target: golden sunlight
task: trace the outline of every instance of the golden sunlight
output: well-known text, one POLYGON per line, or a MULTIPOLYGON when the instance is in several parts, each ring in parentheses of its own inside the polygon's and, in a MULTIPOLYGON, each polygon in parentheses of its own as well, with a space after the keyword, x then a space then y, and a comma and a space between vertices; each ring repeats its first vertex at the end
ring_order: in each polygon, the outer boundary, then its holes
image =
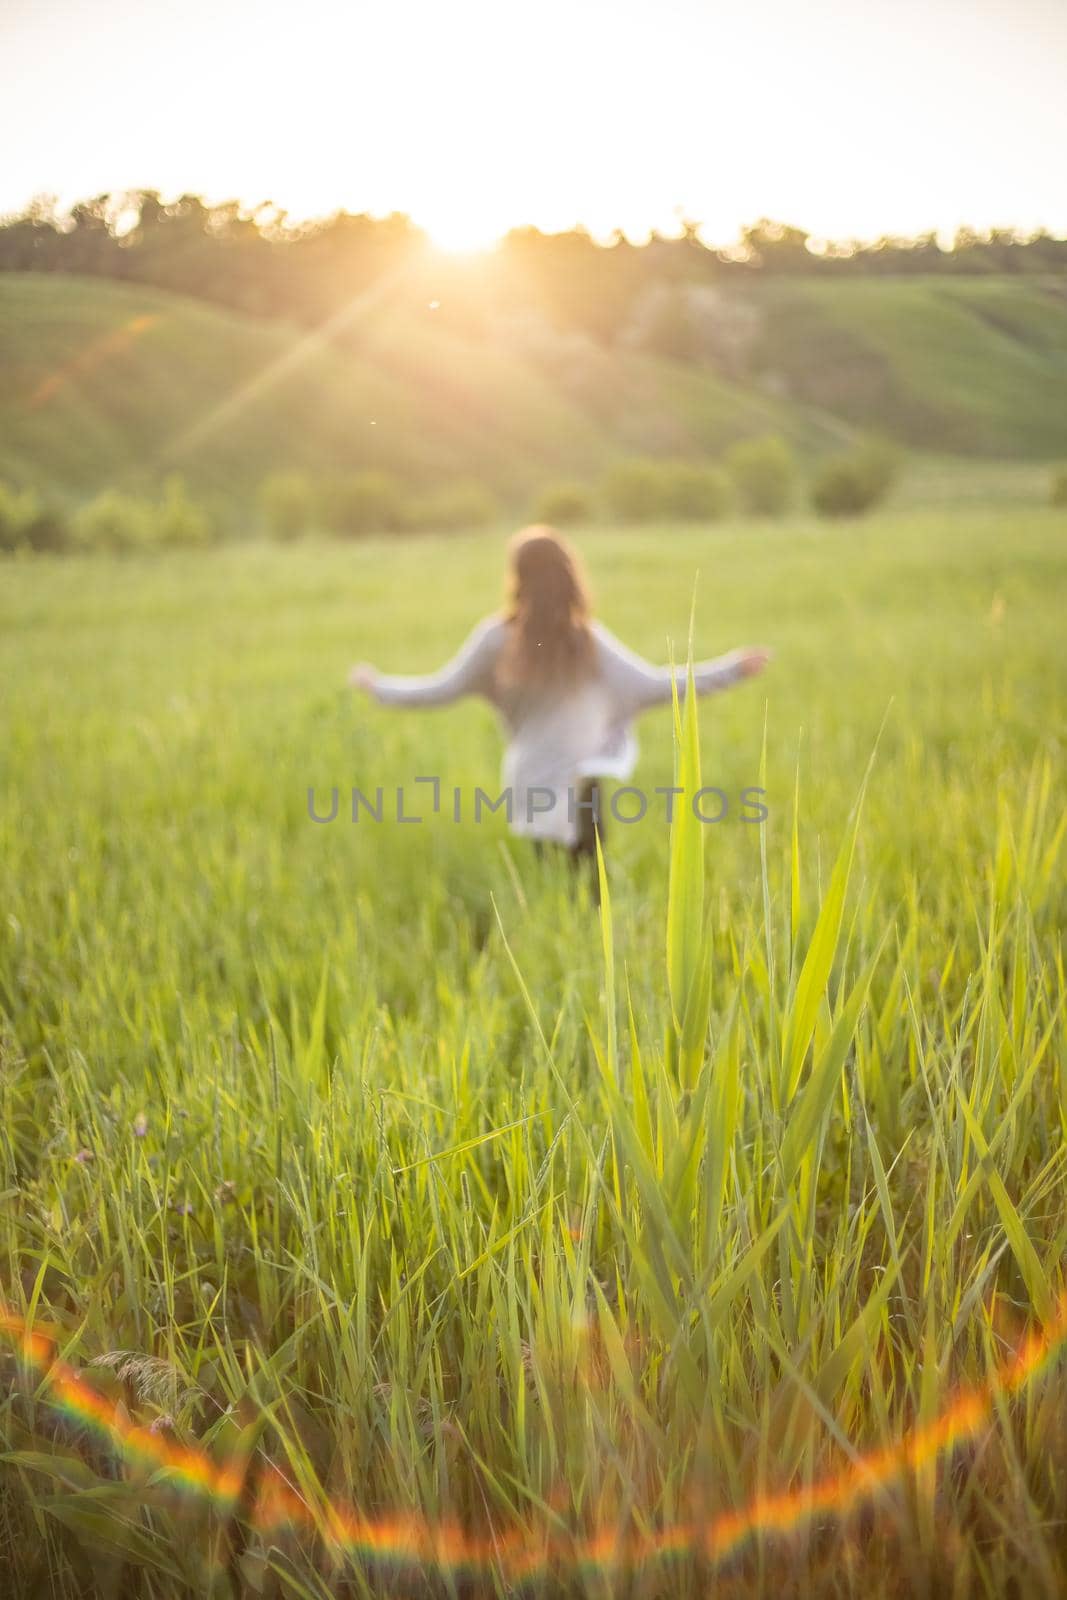
POLYGON ((481 208, 480 198, 476 195, 462 197, 457 203, 441 206, 439 211, 432 206, 422 208, 416 219, 428 236, 433 246, 441 252, 458 255, 479 253, 492 247, 507 230, 507 222, 493 221, 481 208))

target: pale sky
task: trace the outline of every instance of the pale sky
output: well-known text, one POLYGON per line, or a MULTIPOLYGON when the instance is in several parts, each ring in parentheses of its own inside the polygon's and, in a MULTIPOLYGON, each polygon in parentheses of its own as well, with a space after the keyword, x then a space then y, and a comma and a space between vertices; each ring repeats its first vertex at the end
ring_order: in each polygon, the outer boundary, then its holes
POLYGON ((671 230, 680 212, 703 221, 708 238, 724 243, 762 214, 838 238, 1004 224, 1067 233, 1067 0, 526 0, 103 0, 0 0, 0 212, 16 211, 36 193, 56 193, 62 202, 137 186, 251 203, 270 199, 300 217, 332 211, 407 211, 442 244, 474 247, 525 221, 553 230, 582 222, 600 235, 619 225, 636 238, 656 226, 671 230))

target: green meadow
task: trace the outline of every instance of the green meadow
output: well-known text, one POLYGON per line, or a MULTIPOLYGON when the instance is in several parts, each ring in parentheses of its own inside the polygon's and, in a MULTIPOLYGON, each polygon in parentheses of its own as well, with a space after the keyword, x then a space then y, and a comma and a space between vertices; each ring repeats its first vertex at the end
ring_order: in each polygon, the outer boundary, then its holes
POLYGON ((0 572, 0 1262, 7 1330, 0 1353, 0 1556, 13 1593, 63 1597, 474 1595, 1062 1595, 1067 1587, 1067 1434, 1054 1348, 1010 1379, 1028 1331, 1062 1329, 1067 1061, 1063 951, 1067 517, 1005 493, 973 507, 892 508, 861 522, 782 521, 591 532, 581 540, 601 617, 632 646, 661 661, 697 657, 753 642, 776 652, 766 676, 702 703, 675 728, 668 710, 644 718, 637 785, 721 788, 728 815, 704 827, 683 804, 672 830, 658 800, 642 823, 609 823, 603 910, 560 860, 540 860, 495 817, 452 821, 450 794, 499 787, 500 736, 485 705, 391 714, 344 689, 352 661, 410 672, 438 665, 500 596, 504 536, 231 546, 124 560, 9 558, 0 572), (35 1329, 118 1421, 109 1433, 61 1397, 18 1331, 35 1329), (443 813, 400 825, 390 796, 426 774, 441 778, 443 813), (239 1462, 235 1492, 208 1493, 181 1461, 239 1462), (352 787, 384 790, 384 821, 349 820, 352 787), (766 790, 767 823, 744 822, 735 799, 750 785, 766 790), (322 810, 340 789, 336 821, 309 820, 308 788, 322 810), (794 1496, 760 1522, 759 1496, 794 1496))

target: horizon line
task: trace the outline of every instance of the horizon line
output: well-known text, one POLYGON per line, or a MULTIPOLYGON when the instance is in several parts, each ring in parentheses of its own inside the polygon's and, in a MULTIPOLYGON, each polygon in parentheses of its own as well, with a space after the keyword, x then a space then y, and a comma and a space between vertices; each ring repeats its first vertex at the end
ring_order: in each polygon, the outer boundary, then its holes
MULTIPOLYGON (((403 219, 439 253, 462 256, 490 255, 511 236, 534 232, 548 239, 582 234, 603 249, 621 243, 640 250, 657 241, 679 243, 689 236, 711 253, 727 253, 744 245, 744 234, 765 224, 785 232, 803 234, 808 253, 817 259, 838 249, 851 254, 871 249, 883 242, 903 247, 932 239, 942 253, 952 253, 961 234, 971 233, 979 244, 1005 238, 1014 244, 1025 244, 1043 237, 1058 243, 1067 243, 1067 221, 1059 229, 1044 223, 1028 227, 1006 222, 981 226, 961 221, 952 226, 930 226, 913 231, 885 231, 872 235, 825 233, 809 230, 805 225, 762 213, 737 223, 732 237, 710 236, 705 223, 681 207, 675 208, 677 218, 670 226, 653 222, 640 229, 619 224, 601 230, 579 218, 557 227, 529 220, 514 221, 479 244, 452 247, 435 238, 433 228, 405 209, 352 209, 345 205, 298 213, 269 198, 252 202, 231 195, 217 200, 189 187, 168 191, 140 185, 102 189, 95 194, 64 200, 56 191, 37 190, 17 208, 0 210, 0 228, 7 228, 27 216, 36 207, 48 208, 54 221, 70 220, 75 207, 106 199, 155 195, 166 209, 187 198, 199 201, 209 212, 236 205, 238 218, 253 221, 265 213, 273 213, 273 225, 295 233, 327 224, 340 217, 361 218, 377 223, 403 219)), ((120 223, 125 207, 116 206, 112 220, 120 223)))

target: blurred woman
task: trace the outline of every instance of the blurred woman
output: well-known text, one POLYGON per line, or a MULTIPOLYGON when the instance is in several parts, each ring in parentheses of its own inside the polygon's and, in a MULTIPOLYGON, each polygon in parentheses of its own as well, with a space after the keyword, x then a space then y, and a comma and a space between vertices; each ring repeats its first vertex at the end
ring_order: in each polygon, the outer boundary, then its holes
MULTIPOLYGON (((631 720, 647 708, 671 702, 673 683, 682 697, 686 691, 686 668, 656 667, 629 650, 592 616, 588 588, 577 555, 559 534, 547 527, 532 527, 517 534, 510 546, 508 601, 502 612, 480 621, 451 663, 426 676, 388 676, 365 664, 353 668, 348 680, 386 706, 437 707, 473 693, 485 697, 500 713, 508 736, 502 780, 511 797, 509 821, 514 833, 565 846, 576 860, 595 856, 595 835, 605 836, 598 779, 628 779, 637 755, 631 720)), ((697 694, 723 689, 761 671, 770 657, 765 649, 740 649, 693 667, 697 694)))

